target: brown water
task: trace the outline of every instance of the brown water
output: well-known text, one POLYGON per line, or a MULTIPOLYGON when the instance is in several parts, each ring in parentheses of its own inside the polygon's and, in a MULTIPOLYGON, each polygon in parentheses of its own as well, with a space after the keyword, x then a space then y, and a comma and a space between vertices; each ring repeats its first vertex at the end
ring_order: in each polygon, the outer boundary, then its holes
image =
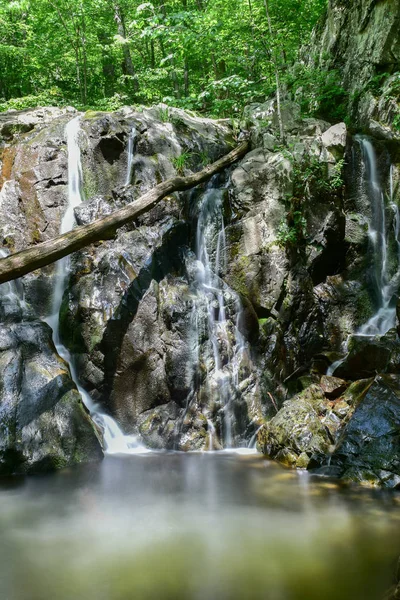
POLYGON ((55 475, 3 481, 0 485, 0 600, 124 600, 159 599, 232 600, 241 599, 288 600, 380 600, 389 586, 400 547, 400 495, 340 486, 333 482, 286 470, 259 457, 218 454, 151 453, 147 455, 106 458, 101 465, 71 469, 55 475))

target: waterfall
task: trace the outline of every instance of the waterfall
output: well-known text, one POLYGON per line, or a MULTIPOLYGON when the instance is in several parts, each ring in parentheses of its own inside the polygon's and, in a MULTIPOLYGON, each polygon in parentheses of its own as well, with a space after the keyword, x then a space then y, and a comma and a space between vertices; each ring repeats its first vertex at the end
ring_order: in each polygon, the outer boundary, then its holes
POLYGON ((378 171, 376 155, 373 145, 370 140, 364 137, 356 138, 361 146, 363 163, 367 180, 367 191, 371 206, 371 216, 368 226, 368 233, 373 253, 374 284, 378 303, 377 312, 358 330, 358 335, 366 336, 383 335, 395 326, 396 317, 395 298, 399 283, 400 255, 400 222, 398 206, 394 203, 393 178, 393 167, 390 168, 389 203, 394 215, 394 234, 398 248, 395 274, 392 278, 390 274, 388 257, 390 238, 390 230, 387 226, 386 217, 385 195, 378 171))
MULTIPOLYGON (((207 391, 219 405, 223 417, 221 425, 223 447, 229 448, 235 445, 233 430, 235 419, 233 412, 233 400, 240 396, 240 366, 243 358, 247 352, 247 344, 239 329, 239 322, 242 311, 242 305, 239 296, 225 284, 221 277, 227 265, 225 228, 223 213, 223 201, 225 190, 215 189, 210 185, 201 199, 198 216, 195 247, 197 263, 196 277, 197 293, 194 309, 196 314, 201 313, 205 306, 207 327, 206 333, 211 350, 212 360, 205 360, 207 391)), ((200 340, 198 340, 196 359, 201 360, 199 349, 200 340)), ((208 417, 210 434, 215 436, 215 429, 211 427, 208 417)), ((196 323, 196 333, 199 338, 199 323, 193 319, 196 323)))
POLYGON ((128 156, 127 169, 127 173, 125 182, 125 186, 130 185, 131 181, 133 161, 135 145, 136 135, 136 129, 133 127, 129 135, 128 140, 128 147, 127 152, 128 156))
MULTIPOLYGON (((16 279, 0 284, 0 295, 2 298, 2 302, 4 302, 8 299, 12 303, 17 303, 23 310, 27 309, 27 305, 25 301, 24 293, 24 289, 20 279, 16 279)), ((10 255, 8 249, 0 248, 0 258, 5 258, 10 255)))
MULTIPOLYGON (((373 144, 369 139, 363 136, 355 136, 361 150, 362 166, 362 184, 370 204, 371 214, 368 224, 368 233, 372 254, 373 281, 375 294, 378 301, 376 313, 364 324, 358 330, 355 335, 364 337, 383 336, 396 325, 396 295, 400 282, 400 211, 394 200, 393 165, 390 166, 389 175, 389 205, 393 215, 393 232, 387 225, 386 215, 387 211, 384 190, 378 170, 377 158, 373 144), (396 262, 393 276, 389 264, 389 253, 390 241, 393 237, 397 246, 396 262)), ((346 360, 347 356, 333 363, 327 370, 327 375, 332 376, 335 372, 346 360)), ((344 349, 347 354, 348 343, 347 339, 344 349)))
MULTIPOLYGON (((92 419, 101 430, 103 434, 104 449, 107 454, 124 453, 136 453, 144 450, 135 436, 125 436, 117 424, 110 416, 102 413, 98 405, 94 404, 88 392, 80 385, 73 359, 66 347, 61 343, 59 329, 59 315, 63 297, 68 281, 70 261, 68 256, 57 262, 52 310, 52 314, 45 320, 51 327, 53 332, 53 339, 57 352, 68 364, 71 376, 79 392, 86 407, 89 411, 92 419)), ((81 154, 79 145, 80 117, 78 116, 68 123, 65 130, 68 153, 68 205, 61 223, 60 233, 65 233, 71 230, 75 224, 74 209, 82 203, 81 187, 82 183, 82 175, 81 154)))

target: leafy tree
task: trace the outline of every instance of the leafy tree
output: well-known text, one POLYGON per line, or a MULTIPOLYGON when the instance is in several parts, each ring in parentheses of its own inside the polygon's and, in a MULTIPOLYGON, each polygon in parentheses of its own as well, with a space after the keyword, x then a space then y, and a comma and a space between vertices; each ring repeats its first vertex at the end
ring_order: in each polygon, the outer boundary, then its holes
POLYGON ((301 45, 309 38, 313 27, 325 8, 326 0, 154 0, 147 2, 135 0, 3 0, 0 4, 0 97, 2 109, 15 105, 39 104, 48 99, 60 104, 71 103, 80 108, 115 108, 124 104, 152 103, 161 101, 213 115, 231 116, 238 115, 246 103, 262 100, 276 89, 280 92, 285 86, 301 45))

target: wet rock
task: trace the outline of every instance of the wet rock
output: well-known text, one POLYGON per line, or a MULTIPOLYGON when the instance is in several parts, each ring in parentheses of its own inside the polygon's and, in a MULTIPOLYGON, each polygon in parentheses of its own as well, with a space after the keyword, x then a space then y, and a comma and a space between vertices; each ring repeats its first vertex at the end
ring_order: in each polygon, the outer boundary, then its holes
POLYGON ((138 430, 142 438, 148 447, 155 449, 176 449, 176 444, 177 433, 176 425, 181 415, 180 407, 172 401, 149 411, 145 411, 138 416, 137 422, 138 430))
POLYGON ((356 246, 365 247, 367 243, 368 239, 368 225, 364 217, 356 213, 347 213, 345 217, 345 242, 356 246))
POLYGON ((267 456, 278 460, 293 467, 298 461, 305 468, 314 454, 325 456, 329 451, 332 441, 327 428, 322 422, 320 416, 327 411, 327 403, 320 386, 311 386, 302 393, 290 400, 285 402, 282 408, 275 417, 270 420, 260 431, 257 438, 259 449, 267 456))
POLYGON ((362 380, 352 383, 339 398, 330 399, 325 396, 324 388, 336 378, 323 378, 322 384, 312 384, 299 394, 284 402, 282 407, 276 415, 260 429, 257 438, 258 449, 266 455, 292 467, 307 468, 322 474, 329 474, 333 476, 339 476, 342 472, 338 463, 331 463, 330 458, 340 443, 345 428, 351 424, 355 410, 362 404, 374 380, 362 380))
POLYGON ((348 353, 343 362, 334 370, 334 375, 341 378, 354 380, 369 377, 379 373, 384 373, 388 366, 391 354, 391 349, 388 345, 385 336, 370 337, 353 335, 349 338, 348 347, 348 353))
MULTIPOLYGON (((96 461, 102 459, 102 451, 93 425, 82 404, 81 398, 74 385, 64 362, 57 356, 52 341, 50 328, 45 324, 34 319, 22 320, 19 314, 13 323, 1 322, 0 327, 0 474, 44 472, 80 463, 96 461)), ((14 297, 13 301, 19 305, 18 298, 14 297)))
POLYGON ((335 377, 328 376, 324 375, 321 379, 320 385, 327 398, 332 399, 339 397, 345 391, 347 387, 347 383, 342 379, 335 377))
POLYGON ((332 456, 331 463, 333 467, 340 467, 343 478, 374 485, 384 485, 388 487, 396 487, 400 485, 400 398, 398 377, 378 376, 369 388, 365 396, 358 405, 351 419, 343 432, 332 456))
POLYGON ((106 199, 101 196, 96 196, 76 207, 74 211, 76 221, 78 225, 85 225, 110 214, 118 208, 121 207, 112 199, 106 199))

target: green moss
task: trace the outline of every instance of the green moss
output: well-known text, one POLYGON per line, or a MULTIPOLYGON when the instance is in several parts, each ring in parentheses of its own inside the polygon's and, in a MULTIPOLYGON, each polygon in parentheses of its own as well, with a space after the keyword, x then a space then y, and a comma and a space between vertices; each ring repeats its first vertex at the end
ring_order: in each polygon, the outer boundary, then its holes
POLYGON ((89 110, 85 112, 83 119, 86 120, 94 120, 108 113, 105 111, 101 111, 89 110))
POLYGON ((355 407, 360 403, 365 396, 368 391, 374 380, 372 377, 371 379, 359 380, 356 381, 351 384, 342 397, 343 401, 347 402, 350 406, 355 407))
POLYGON ((367 290, 364 287, 357 295, 356 304, 355 323, 357 327, 360 326, 368 321, 374 313, 375 311, 371 298, 367 290))
POLYGON ((83 171, 83 195, 85 199, 89 199, 95 196, 98 192, 98 187, 95 175, 94 170, 83 165, 82 169, 83 171))
POLYGON ((158 423, 159 421, 158 415, 153 413, 154 414, 150 414, 148 418, 141 424, 139 428, 142 435, 150 434, 152 430, 154 425, 158 423))
POLYGON ((230 276, 230 285, 236 292, 241 294, 247 297, 249 293, 247 277, 251 263, 251 258, 247 256, 243 255, 242 256, 238 256, 232 268, 230 276))

